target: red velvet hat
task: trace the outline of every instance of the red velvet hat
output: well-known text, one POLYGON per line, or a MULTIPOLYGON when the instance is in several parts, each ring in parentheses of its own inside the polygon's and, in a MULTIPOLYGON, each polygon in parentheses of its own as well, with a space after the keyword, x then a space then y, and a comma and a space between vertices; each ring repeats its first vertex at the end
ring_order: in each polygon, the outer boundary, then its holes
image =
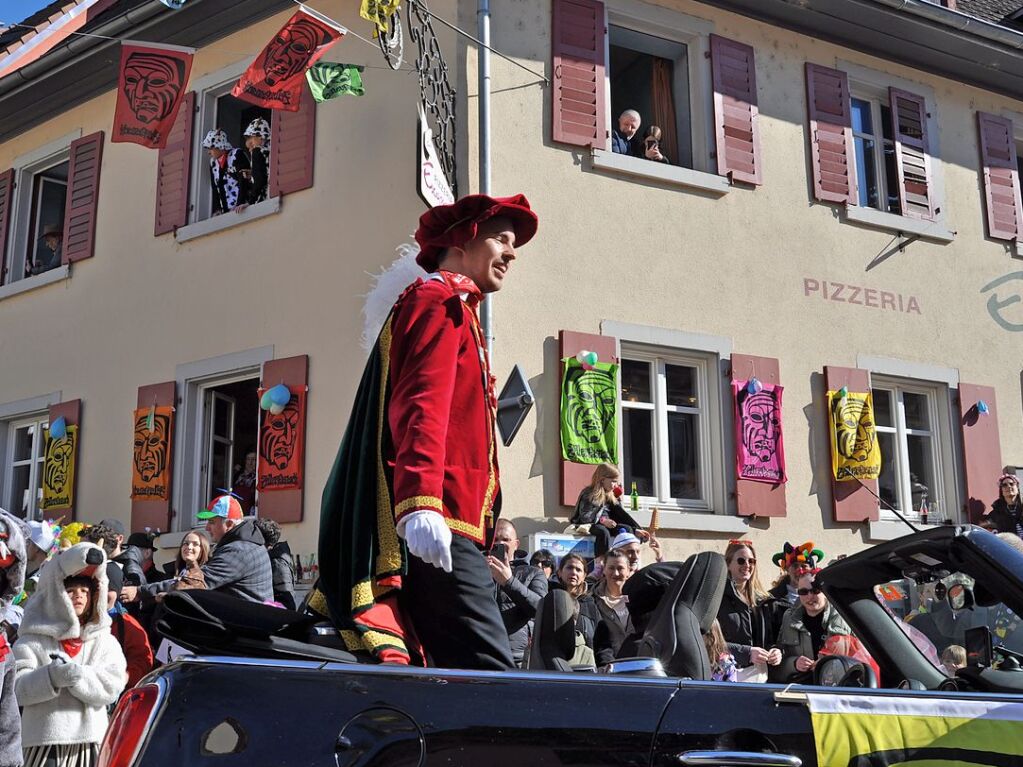
POLYGON ((536 234, 538 219, 525 196, 520 194, 508 197, 498 198, 482 195, 468 195, 449 205, 435 207, 425 212, 420 218, 415 238, 420 247, 417 263, 429 273, 438 269, 438 257, 445 248, 463 246, 477 235, 477 228, 480 223, 497 216, 507 216, 512 222, 516 236, 515 243, 516 248, 525 244, 536 234))

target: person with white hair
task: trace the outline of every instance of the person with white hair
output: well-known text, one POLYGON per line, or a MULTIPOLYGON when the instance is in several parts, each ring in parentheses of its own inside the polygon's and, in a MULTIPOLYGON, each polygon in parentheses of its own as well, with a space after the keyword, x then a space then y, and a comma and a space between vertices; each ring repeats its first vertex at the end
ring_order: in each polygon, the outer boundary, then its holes
POLYGON ((618 117, 618 128, 612 130, 612 152, 634 156, 641 156, 637 146, 638 132, 642 122, 639 112, 632 109, 627 109, 618 117))

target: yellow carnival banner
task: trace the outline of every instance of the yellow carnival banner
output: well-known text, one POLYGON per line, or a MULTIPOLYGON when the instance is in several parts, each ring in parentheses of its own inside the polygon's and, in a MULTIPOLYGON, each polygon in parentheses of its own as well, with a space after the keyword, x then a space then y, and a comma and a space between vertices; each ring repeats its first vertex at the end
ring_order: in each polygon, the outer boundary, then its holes
POLYGON ((879 477, 881 469, 881 454, 875 427, 871 394, 841 391, 827 391, 833 475, 837 481, 855 480, 874 480, 879 477))
POLYGON ((975 765, 987 767, 1023 764, 1023 738, 1020 733, 1023 722, 1023 703, 952 700, 900 696, 834 695, 809 693, 807 697, 811 715, 818 765, 826 767, 971 767, 975 765))
POLYGON ((71 509, 74 502, 74 484, 77 455, 77 435, 78 427, 74 425, 67 425, 65 437, 53 440, 47 428, 46 433, 46 448, 43 469, 43 497, 41 509, 45 512, 71 509))

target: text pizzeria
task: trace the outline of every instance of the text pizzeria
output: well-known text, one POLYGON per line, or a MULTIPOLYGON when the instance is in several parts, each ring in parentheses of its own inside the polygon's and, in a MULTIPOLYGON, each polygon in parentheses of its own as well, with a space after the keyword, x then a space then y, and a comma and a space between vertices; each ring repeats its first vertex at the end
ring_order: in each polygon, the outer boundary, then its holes
POLYGON ((838 302, 904 313, 922 314, 919 302, 915 296, 859 286, 804 277, 803 282, 804 297, 816 297, 827 301, 838 302))

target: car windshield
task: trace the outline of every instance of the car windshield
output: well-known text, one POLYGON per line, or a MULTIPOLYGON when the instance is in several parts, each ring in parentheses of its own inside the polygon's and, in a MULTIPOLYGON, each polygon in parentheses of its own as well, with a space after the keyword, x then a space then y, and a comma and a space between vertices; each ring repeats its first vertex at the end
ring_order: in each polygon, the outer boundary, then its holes
POLYGON ((878 600, 898 621, 900 627, 935 667, 951 676, 966 663, 965 632, 973 627, 986 626, 991 630, 994 647, 1002 646, 1011 651, 1023 652, 1023 627, 1020 619, 1012 609, 1001 603, 983 606, 971 604, 975 580, 965 573, 954 572, 940 579, 920 584, 908 578, 891 581, 875 586, 874 591, 878 600))

